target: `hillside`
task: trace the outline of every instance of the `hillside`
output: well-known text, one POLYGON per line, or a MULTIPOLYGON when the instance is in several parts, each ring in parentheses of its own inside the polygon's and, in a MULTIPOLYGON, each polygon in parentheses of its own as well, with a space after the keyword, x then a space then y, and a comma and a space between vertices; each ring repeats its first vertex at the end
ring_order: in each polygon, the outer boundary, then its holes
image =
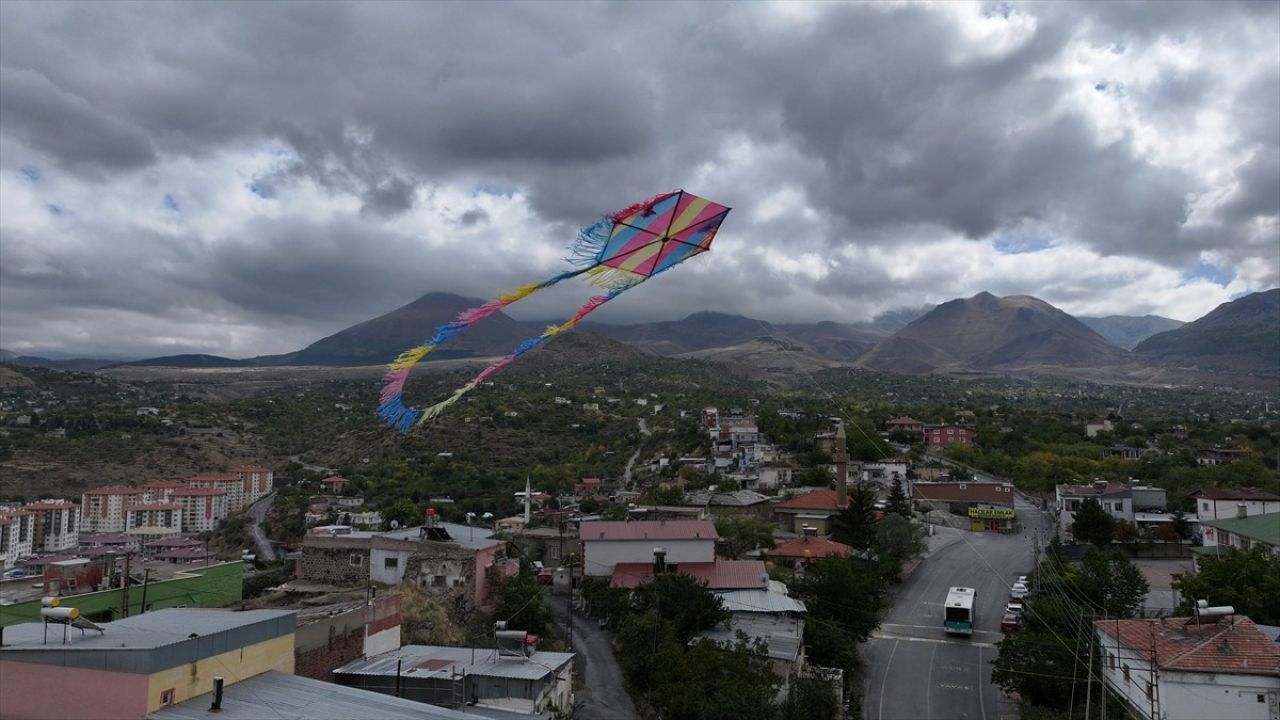
POLYGON ((627 325, 583 324, 584 330, 617 340, 656 354, 666 356, 715 348, 732 347, 759 337, 779 335, 779 331, 767 322, 742 316, 704 311, 692 314, 681 320, 627 325))
POLYGON ((1184 322, 1154 315, 1136 316, 1127 316, 1113 315, 1102 317, 1089 317, 1077 316, 1078 320, 1113 344, 1127 350, 1132 350, 1138 343, 1155 334, 1178 328, 1185 324, 1184 322))
MULTIPOLYGON (((321 339, 301 350, 286 355, 257 357, 253 361, 261 365, 303 365, 336 366, 374 365, 388 363, 404 350, 429 338, 439 326, 452 321, 461 311, 481 305, 484 301, 447 293, 433 292, 391 312, 363 322, 321 339)), ((495 356, 507 353, 529 335, 527 327, 499 311, 454 338, 431 355, 431 359, 495 356)))
POLYGON ((1028 296, 1011 296, 1002 298, 983 292, 971 298, 954 300, 941 305, 894 334, 861 357, 856 365, 869 369, 922 374, 936 371, 1005 370, 1046 366, 1060 366, 1080 368, 1112 366, 1123 363, 1127 354, 1068 314, 1038 299, 1028 296))
POLYGON ((1222 304, 1203 317, 1179 328, 1154 335, 1138 344, 1133 351, 1150 364, 1163 366, 1192 367, 1204 370, 1250 373, 1280 376, 1280 288, 1253 294, 1222 304))
POLYGON ((250 360, 237 360, 214 355, 202 354, 180 354, 122 363, 118 366, 133 367, 166 367, 189 368, 215 368, 252 367, 255 363, 250 360))

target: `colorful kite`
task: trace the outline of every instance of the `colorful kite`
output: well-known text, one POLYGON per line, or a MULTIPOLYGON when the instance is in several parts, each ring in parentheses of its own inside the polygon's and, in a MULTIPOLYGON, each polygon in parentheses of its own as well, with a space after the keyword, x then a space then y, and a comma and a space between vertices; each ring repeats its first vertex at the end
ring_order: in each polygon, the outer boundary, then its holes
POLYGON ((438 328, 434 336, 421 345, 402 352, 389 366, 377 413, 390 425, 405 433, 415 424, 432 418, 524 353, 579 324, 588 314, 629 289, 687 259, 708 250, 717 231, 730 208, 677 189, 613 213, 580 230, 567 260, 577 267, 540 282, 509 290, 479 307, 464 311, 453 321, 438 328), (477 322, 535 292, 580 275, 587 275, 590 283, 608 291, 604 294, 592 297, 565 323, 548 327, 540 336, 525 341, 509 354, 488 367, 446 399, 426 409, 408 407, 403 400, 403 389, 413 367, 442 343, 477 322))

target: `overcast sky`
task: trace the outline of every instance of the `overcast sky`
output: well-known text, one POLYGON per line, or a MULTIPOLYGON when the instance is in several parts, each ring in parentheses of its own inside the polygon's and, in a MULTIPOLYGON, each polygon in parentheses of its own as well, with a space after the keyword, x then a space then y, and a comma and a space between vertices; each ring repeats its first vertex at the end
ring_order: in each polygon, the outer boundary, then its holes
MULTIPOLYGON (((1079 315, 1152 313, 1190 321, 1230 298, 1280 285, 1280 3, 821 3, 209 3, 0 3, 0 346, 12 351, 127 356, 204 352, 240 357, 289 351, 435 290, 480 297, 557 272, 576 229, 603 213, 678 187, 734 207, 711 251, 620 298, 594 317, 615 323, 678 318, 700 309, 777 321, 862 321, 888 310, 977 294, 1031 294, 1079 315)), ((566 317, 592 290, 582 284, 516 305, 523 319, 566 317)))

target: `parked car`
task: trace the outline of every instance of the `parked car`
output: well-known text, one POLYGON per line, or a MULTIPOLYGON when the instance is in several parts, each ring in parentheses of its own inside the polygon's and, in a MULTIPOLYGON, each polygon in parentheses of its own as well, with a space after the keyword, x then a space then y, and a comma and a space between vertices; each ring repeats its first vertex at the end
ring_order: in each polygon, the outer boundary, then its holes
POLYGON ((1003 616, 1000 627, 1002 632, 1010 632, 1018 630, 1022 624, 1022 616, 1014 613, 1007 613, 1003 616))
POLYGON ((536 576, 537 583, 545 584, 552 584, 554 577, 554 570, 550 568, 544 568, 539 570, 536 576))
POLYGON ((1017 600, 1022 600, 1028 595, 1028 589, 1026 585, 1020 582, 1013 585, 1010 591, 1010 598, 1017 600))
POLYGON ((1021 617, 1024 611, 1025 607, 1021 600, 1012 600, 1006 604, 1006 613, 1010 613, 1015 614, 1021 617))
POLYGON ((1029 587, 1030 583, 1027 575, 1019 575, 1015 581, 1015 584, 1021 584, 1029 587))

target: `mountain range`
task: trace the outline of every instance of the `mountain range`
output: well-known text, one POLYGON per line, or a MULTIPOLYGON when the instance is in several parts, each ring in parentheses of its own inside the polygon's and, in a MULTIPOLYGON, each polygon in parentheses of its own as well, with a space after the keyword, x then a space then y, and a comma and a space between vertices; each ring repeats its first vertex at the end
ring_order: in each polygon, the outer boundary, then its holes
MULTIPOLYGON (((1214 380, 1227 382, 1232 374, 1280 379, 1280 288, 1226 302, 1201 319, 1187 324, 1159 316, 1076 318, 1042 300, 1026 295, 998 297, 986 292, 940 305, 890 313, 867 323, 774 323, 731 314, 699 312, 680 320, 624 325, 584 323, 579 330, 605 336, 655 355, 695 357, 760 369, 813 368, 851 364, 862 368, 915 374, 1034 372, 1123 381, 1199 381, 1195 373, 1215 373, 1214 380)), ((425 340, 434 329, 482 301, 437 291, 287 354, 234 360, 211 355, 181 355, 124 363, 106 360, 57 360, 20 356, 0 350, 0 362, 89 371, 114 364, 180 367, 310 366, 383 365, 405 349, 425 340)), ((430 357, 440 359, 500 356, 542 330, 545 323, 519 321, 499 312, 457 337, 430 357)))

